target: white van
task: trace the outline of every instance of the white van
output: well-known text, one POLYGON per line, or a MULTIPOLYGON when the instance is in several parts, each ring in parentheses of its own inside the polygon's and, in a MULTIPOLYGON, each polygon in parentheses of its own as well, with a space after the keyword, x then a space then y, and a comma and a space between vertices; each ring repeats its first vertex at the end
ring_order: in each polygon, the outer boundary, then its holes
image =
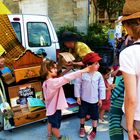
POLYGON ((57 61, 57 52, 59 52, 59 48, 60 49, 57 36, 53 26, 50 20, 47 16, 39 15, 16 15, 10 14, 12 15, 8 15, 10 21, 16 33, 18 39, 26 49, 29 49, 36 53, 41 50, 41 51, 45 51, 47 54, 47 58, 57 61))

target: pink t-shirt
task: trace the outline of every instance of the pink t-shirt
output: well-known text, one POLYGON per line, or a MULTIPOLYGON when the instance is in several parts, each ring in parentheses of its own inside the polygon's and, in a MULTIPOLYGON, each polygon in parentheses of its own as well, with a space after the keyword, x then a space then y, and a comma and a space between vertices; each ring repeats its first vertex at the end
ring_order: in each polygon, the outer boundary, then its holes
POLYGON ((66 101, 64 92, 62 86, 74 79, 80 77, 82 73, 81 70, 78 70, 78 71, 68 74, 65 75, 59 78, 51 78, 47 80, 43 83, 43 91, 45 99, 46 105, 46 115, 48 116, 53 115, 56 111, 57 110, 62 110, 67 108, 68 106, 66 101))
MULTIPOLYGON (((134 120, 136 120, 140 121, 140 45, 138 44, 134 44, 136 45, 133 45, 127 48, 121 52, 120 57, 120 70, 125 72, 129 74, 136 75, 137 81, 137 88, 136 86, 137 90, 137 96, 136 100, 137 100, 136 104, 136 108, 134 118, 134 120)), ((140 38, 139 40, 136 42, 140 42, 140 38)))

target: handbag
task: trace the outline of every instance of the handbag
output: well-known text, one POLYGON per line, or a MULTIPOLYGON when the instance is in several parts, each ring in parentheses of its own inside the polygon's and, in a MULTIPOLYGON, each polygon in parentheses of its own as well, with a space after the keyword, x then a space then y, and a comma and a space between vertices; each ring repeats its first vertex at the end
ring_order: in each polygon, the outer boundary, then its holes
MULTIPOLYGON (((122 116, 121 125, 121 127, 126 131, 127 131, 126 122, 126 118, 124 113, 122 116)), ((138 133, 140 136, 140 121, 135 121, 134 119, 134 128, 138 133)))
POLYGON ((126 131, 127 131, 126 122, 126 118, 124 113, 122 116, 121 125, 121 127, 126 131))

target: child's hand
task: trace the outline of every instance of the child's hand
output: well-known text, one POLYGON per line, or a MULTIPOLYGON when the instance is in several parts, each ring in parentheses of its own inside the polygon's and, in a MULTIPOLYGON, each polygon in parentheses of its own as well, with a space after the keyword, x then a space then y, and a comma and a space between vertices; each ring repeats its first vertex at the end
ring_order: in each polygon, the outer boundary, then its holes
POLYGON ((77 102, 80 106, 81 104, 81 100, 79 96, 77 99, 77 102))
POLYGON ((102 105, 102 100, 99 100, 98 102, 98 106, 101 107, 102 105))
POLYGON ((114 84, 112 84, 110 85, 111 89, 114 89, 116 85, 114 84))

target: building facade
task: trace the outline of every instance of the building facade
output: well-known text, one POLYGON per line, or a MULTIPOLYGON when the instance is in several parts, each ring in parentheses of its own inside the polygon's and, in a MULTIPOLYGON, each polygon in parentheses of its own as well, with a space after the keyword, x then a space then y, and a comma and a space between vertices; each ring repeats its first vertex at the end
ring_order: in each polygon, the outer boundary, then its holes
POLYGON ((52 21, 56 29, 57 29, 62 26, 68 25, 76 27, 78 31, 85 32, 86 34, 89 21, 89 0, 12 0, 19 4, 19 13, 26 14, 35 14, 48 15, 52 21))

